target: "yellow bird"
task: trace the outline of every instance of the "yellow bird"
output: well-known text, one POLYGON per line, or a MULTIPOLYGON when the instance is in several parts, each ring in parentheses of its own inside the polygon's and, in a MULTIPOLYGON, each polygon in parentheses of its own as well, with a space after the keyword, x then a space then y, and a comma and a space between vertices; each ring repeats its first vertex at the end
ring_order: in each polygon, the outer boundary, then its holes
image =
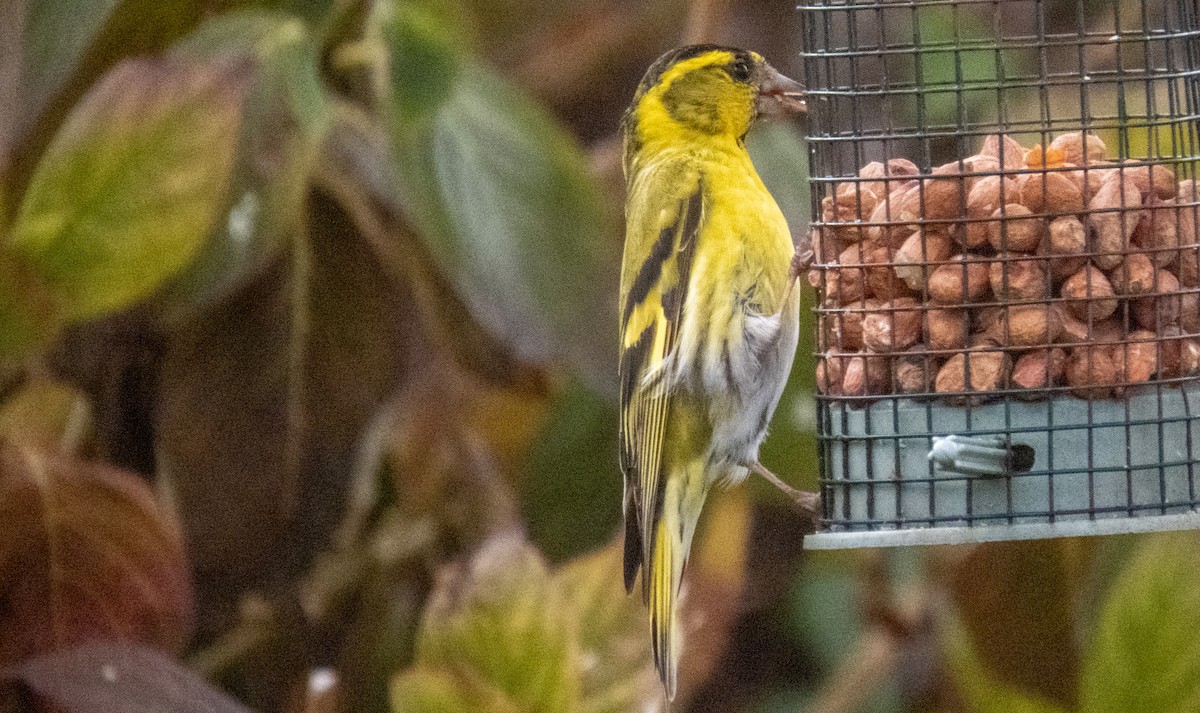
POLYGON ((626 236, 620 289, 620 463, 624 476, 624 585, 631 592, 639 569, 650 616, 655 662, 669 698, 675 697, 679 655, 678 596, 694 530, 709 488, 715 483, 736 484, 756 471, 814 510, 814 495, 794 492, 758 462, 758 451, 791 369, 798 338, 799 299, 794 287, 799 268, 786 219, 755 170, 743 143, 747 130, 760 114, 804 109, 798 84, 775 71, 758 53, 713 45, 696 45, 670 51, 648 68, 623 119, 626 202, 626 236))

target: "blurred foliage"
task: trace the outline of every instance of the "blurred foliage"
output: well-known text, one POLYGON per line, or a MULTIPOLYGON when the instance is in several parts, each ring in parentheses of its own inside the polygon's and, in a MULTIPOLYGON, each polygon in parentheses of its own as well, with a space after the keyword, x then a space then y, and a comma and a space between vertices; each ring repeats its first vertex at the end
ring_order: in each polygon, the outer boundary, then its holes
MULTIPOLYGON (((791 6, 772 2, 516 0, 9 0, 0 13, 0 224, 0 680, 0 710, 457 711, 613 713, 662 709, 641 601, 621 587, 613 341, 623 196, 616 125, 643 70, 663 49, 690 41, 750 45, 796 76, 796 22, 791 6)), ((1200 708, 1194 628, 1200 585, 1193 534, 879 552, 803 554, 797 517, 771 488, 757 482, 710 499, 688 571, 684 626, 688 638, 676 711, 1185 711, 1200 708)), ((817 477, 810 325, 762 457, 773 470, 809 488, 817 477)), ((746 139, 752 157, 799 238, 811 205, 799 126, 763 125, 746 139)), ((1024 59, 971 53, 952 71, 945 61, 901 68, 928 86, 990 77, 1024 59)), ((974 22, 972 12, 934 4, 916 15, 923 38, 935 43, 974 22)), ((929 123, 955 123, 975 109, 942 95, 925 106, 929 123)), ((1163 150, 1163 138, 1128 136, 1122 143, 1163 150)))
MULTIPOLYGON (((1105 592, 1099 610, 1081 620, 1077 616, 1064 620, 1024 597, 1026 615, 1054 617, 1056 621, 1044 629, 1074 629, 1073 640, 1084 640, 1080 663, 1076 655, 1045 669, 1056 670, 1057 678, 1045 684, 1079 686, 1077 702, 1020 681, 1017 677, 1002 674, 1005 663, 983 653, 998 637, 969 639, 962 624, 952 618, 947 624, 946 643, 954 675, 970 707, 983 713, 1005 711, 1038 713, 1128 711, 1178 712, 1195 710, 1200 703, 1200 653, 1193 633, 1197 618, 1200 575, 1194 555, 1200 539, 1195 533, 1175 533, 1142 537, 1105 592)), ((1063 647, 1041 639, 1040 646, 1011 651, 1016 656, 1064 654, 1063 647)), ((1043 558, 1050 549, 1066 550, 1078 542, 1067 541, 1039 546, 1043 558)))
POLYGON ((228 184, 242 108, 244 82, 236 65, 178 65, 138 59, 119 64, 76 105, 39 162, 13 224, 9 246, 45 280, 68 322, 94 318, 137 302, 191 261, 203 242, 228 184))
POLYGON ((415 665, 392 680, 392 711, 579 711, 589 713, 615 713, 641 709, 657 698, 657 679, 644 663, 649 652, 641 614, 610 594, 620 583, 621 543, 613 544, 551 573, 534 549, 517 535, 502 535, 490 541, 466 563, 442 573, 427 605, 418 635, 415 665))

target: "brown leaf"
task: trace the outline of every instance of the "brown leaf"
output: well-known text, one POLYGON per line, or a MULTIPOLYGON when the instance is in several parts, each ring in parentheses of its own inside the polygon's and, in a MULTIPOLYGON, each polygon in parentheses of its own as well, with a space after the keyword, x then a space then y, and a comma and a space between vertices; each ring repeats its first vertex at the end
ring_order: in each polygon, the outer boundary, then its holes
POLYGON ((125 471, 28 448, 5 444, 0 447, 0 523, 4 523, 4 535, 0 540, 0 650, 0 664, 11 663, 96 637, 118 637, 140 641, 175 652, 186 643, 192 620, 192 597, 185 554, 176 524, 140 479, 125 471))
POLYGON ((0 671, 0 676, 18 679, 37 693, 56 702, 70 713, 111 713, 115 711, 170 711, 174 713, 252 713, 249 709, 206 682, 196 674, 151 648, 124 641, 93 641, 76 648, 28 661, 7 671, 0 671))
POLYGON ((952 581, 952 594, 960 615, 983 665, 1000 680, 1072 708, 1078 695, 1079 663, 1072 594, 1074 586, 1067 543, 1057 540, 994 543, 977 546, 958 568, 952 581))

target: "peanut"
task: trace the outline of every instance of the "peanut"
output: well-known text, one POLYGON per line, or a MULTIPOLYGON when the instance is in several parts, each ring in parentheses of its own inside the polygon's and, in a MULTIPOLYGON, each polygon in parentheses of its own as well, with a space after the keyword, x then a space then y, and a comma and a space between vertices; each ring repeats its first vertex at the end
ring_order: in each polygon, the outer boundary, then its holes
POLYGON ((934 302, 945 305, 954 305, 975 303, 985 300, 990 292, 989 271, 989 264, 987 260, 976 256, 961 254, 950 258, 948 263, 940 266, 932 272, 927 282, 927 290, 930 297, 934 302))
POLYGON ((881 246, 872 248, 865 256, 864 261, 866 285, 869 293, 880 299, 886 300, 894 298, 911 296, 913 292, 905 282, 898 276, 893 268, 894 258, 894 251, 890 248, 881 246))
POLYGON ((1018 203, 1010 203, 996 209, 992 215, 994 220, 986 224, 988 231, 988 240, 996 251, 1034 252, 1042 240, 1045 224, 1042 218, 1037 216, 1030 217, 1032 211, 1018 203))
POLYGON ((1105 275, 1094 266, 1088 265, 1066 279, 1060 289, 1060 295, 1065 299, 1064 305, 1076 319, 1084 321, 1099 321, 1111 316, 1117 309, 1118 303, 1111 285, 1105 275))
POLYGON ((1039 255, 1048 256, 1052 280, 1057 284, 1083 267, 1087 262, 1087 258, 1083 255, 1087 249, 1087 231, 1083 224, 1075 216, 1062 216, 1050 222, 1045 239, 1039 249, 1039 255))
POLYGON ((1182 291, 1179 296, 1180 302, 1180 315, 1179 322, 1180 326, 1185 333, 1195 335, 1200 333, 1200 293, 1192 291, 1182 291))
POLYGON ((995 224, 994 215, 1005 202, 1015 203, 1018 197, 1017 182, 1010 178, 997 175, 983 177, 976 181, 967 198, 966 215, 969 220, 964 229, 963 242, 969 248, 982 246, 988 241, 990 232, 995 224))
POLYGON ((1157 335, 1157 340, 1159 374, 1160 378, 1170 379, 1186 375, 1184 362, 1189 344, 1195 341, 1189 338, 1177 327, 1169 326, 1163 328, 1157 335))
POLYGON ((1089 221, 1094 232, 1094 254, 1091 261, 1102 270, 1110 270, 1120 264, 1128 247, 1129 239, 1139 220, 1142 201, 1141 194, 1131 181, 1122 182, 1119 176, 1115 176, 1104 183, 1089 203, 1089 221))
POLYGON ((861 353, 848 358, 844 371, 842 389, 843 394, 850 396, 876 395, 891 393, 892 377, 890 360, 886 357, 861 353))
POLYGON ((898 246, 909 235, 919 227, 917 222, 921 217, 921 195, 916 181, 897 186, 885 199, 879 201, 867 220, 871 224, 867 229, 867 239, 878 245, 898 246))
POLYGON ((898 393, 914 396, 927 395, 933 391, 937 370, 937 364, 933 357, 929 354, 924 345, 915 345, 904 354, 895 358, 893 381, 898 393))
POLYGON ((1083 398, 1099 399, 1111 396, 1113 387, 1119 382, 1117 368, 1110 345, 1076 346, 1070 351, 1065 368, 1065 378, 1075 394, 1083 398))
POLYGON ((1112 355, 1118 381, 1126 385, 1149 381, 1153 375, 1159 371, 1157 337, 1153 331, 1137 330, 1130 333, 1122 343, 1112 345, 1112 355))
POLYGON ((1023 255, 1019 253, 1002 253, 997 255, 989 270, 989 278, 992 291, 998 300, 1015 301, 1045 299, 1052 294, 1050 282, 1048 261, 1044 258, 1023 255))
POLYGON ((1006 135, 997 134, 986 137, 978 154, 995 158, 1002 163, 1002 168, 1007 171, 1025 168, 1025 161, 1026 149, 1017 141, 1006 135))
POLYGON ((1178 232, 1180 244, 1183 248, 1178 259, 1177 276, 1182 284, 1189 287, 1200 286, 1200 251, 1197 247, 1200 242, 1200 234, 1196 231, 1200 221, 1200 191, 1194 179, 1179 181, 1177 203, 1179 207, 1178 220, 1178 232))
POLYGON ((957 308, 942 308, 940 309, 928 309, 925 313, 925 324, 924 331, 928 348, 937 351, 959 350, 966 346, 969 332, 969 323, 965 310, 957 308))
POLYGON ((1085 343, 1105 344, 1118 342, 1124 339, 1125 330, 1121 321, 1111 318, 1088 323, 1077 319, 1059 304, 1056 306, 1062 328, 1059 336, 1058 343, 1068 346, 1075 346, 1085 343))
POLYGON ((999 171, 999 162, 994 158, 989 156, 975 155, 959 161, 953 161, 933 169, 930 176, 924 181, 924 214, 927 219, 948 221, 960 218, 967 203, 969 193, 983 177, 969 174, 999 171))
POLYGON ((1161 199, 1152 194, 1146 200, 1140 219, 1131 236, 1131 242, 1146 251, 1155 266, 1162 267, 1170 265, 1178 258, 1182 241, 1177 217, 1182 211, 1173 199, 1161 199))
POLYGON ((1152 291, 1154 287, 1156 270, 1150 258, 1145 253, 1132 253, 1127 255, 1123 262, 1107 274, 1115 294, 1128 297, 1141 295, 1152 291))
POLYGON ((1146 295, 1130 301, 1131 312, 1137 325, 1143 329, 1157 330, 1170 325, 1178 325, 1181 311, 1180 286, 1177 278, 1168 270, 1159 270, 1155 272, 1151 292, 1146 295))
POLYGON ((827 352, 819 361, 816 367, 816 386, 819 393, 829 395, 841 395, 843 383, 845 362, 847 358, 839 354, 827 352))
POLYGON ((922 310, 918 309, 915 299, 905 297, 896 299, 865 315, 862 325, 862 339, 864 347, 874 353, 887 353, 905 350, 920 341, 922 321, 922 310))
MULTIPOLYGON (((1064 378, 1066 363, 1066 352, 1060 348, 1051 348, 1032 351, 1021 355, 1014 365, 1011 380, 1013 387, 1025 390, 1034 390, 1051 388, 1059 385, 1064 378)), ((1036 397, 1038 394, 1027 394, 1026 398, 1036 397)))
POLYGON ((877 196, 887 195, 899 185, 919 175, 919 168, 912 162, 907 159, 899 158, 889 159, 886 163, 876 162, 867 163, 859 172, 859 177, 866 180, 863 186, 873 191, 877 196))
POLYGON ((1109 160, 1103 140, 1085 132, 1068 132, 1028 151, 1003 133, 985 138, 979 154, 939 166, 924 175, 907 159, 870 162, 821 201, 822 224, 811 238, 817 258, 808 279, 823 288, 817 390, 831 396, 863 397, 894 393, 919 398, 935 391, 952 404, 980 404, 1012 385, 1018 398, 1035 398, 1062 384, 1086 399, 1124 394, 1131 384, 1200 374, 1200 186, 1192 179, 1178 181, 1171 167, 1157 163, 1109 160))
POLYGON ((896 275, 907 284, 909 288, 917 292, 924 290, 929 276, 936 268, 936 264, 946 261, 951 252, 951 240, 942 233, 918 231, 905 240, 895 254, 894 259, 896 275))
POLYGON ((1020 192, 1020 203, 1034 213, 1045 213, 1055 215, 1081 213, 1084 209, 1083 194, 1078 185, 1062 172, 1055 171, 1021 174, 1017 179, 1020 192))
POLYGON ((1062 330, 1062 324, 1057 311, 1049 304, 1006 308, 1000 313, 999 318, 986 330, 1000 345, 1024 348, 1049 345, 1055 342, 1062 330))
POLYGON ((1173 170, 1167 166, 1162 164, 1143 165, 1146 162, 1130 159, 1121 164, 1119 174, 1123 177, 1125 182, 1131 183, 1137 187, 1142 197, 1145 198, 1153 194, 1159 198, 1166 199, 1174 197, 1178 189, 1176 176, 1173 170))
POLYGON ((935 382, 936 393, 945 395, 948 402, 954 405, 972 404, 977 405, 994 396, 994 392, 1005 386, 1010 366, 1010 359, 1004 352, 986 349, 972 350, 954 355, 939 369, 935 382))
POLYGON ((873 248, 869 242, 853 243, 839 254, 835 264, 824 266, 823 280, 825 288, 824 304, 829 307, 836 307, 840 305, 848 305, 861 300, 867 295, 866 271, 864 264, 866 255, 873 248))
POLYGON ((828 327, 830 332, 829 344, 843 351, 859 351, 863 346, 863 322, 866 315, 870 312, 879 309, 883 303, 875 298, 864 298, 855 303, 846 305, 839 311, 825 315, 824 322, 828 327))
POLYGON ((1050 144, 1049 148, 1061 152, 1063 162, 1081 166, 1105 160, 1107 148, 1103 141, 1094 134, 1081 132, 1072 132, 1057 136, 1050 144))

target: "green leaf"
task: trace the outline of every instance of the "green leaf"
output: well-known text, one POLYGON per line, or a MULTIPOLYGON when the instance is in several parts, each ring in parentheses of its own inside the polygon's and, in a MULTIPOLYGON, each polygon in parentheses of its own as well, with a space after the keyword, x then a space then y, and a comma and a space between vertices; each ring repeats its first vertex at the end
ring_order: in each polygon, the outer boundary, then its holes
POLYGON ((1095 634, 1086 653, 1081 690, 1082 709, 1090 713, 1137 711, 1141 713, 1181 713, 1200 709, 1200 581, 1200 538, 1194 533, 1173 533, 1143 537, 1140 546, 1115 582, 1101 610, 1095 634))
MULTIPOLYGON (((1067 713, 1067 709, 1045 699, 1006 685, 992 677, 982 664, 971 644, 969 634, 956 619, 950 617, 946 624, 943 636, 946 660, 954 683, 968 710, 974 713, 1067 713)), ((1084 708, 1088 713, 1092 713, 1091 709, 1084 708)), ((1128 710, 1141 710, 1139 707, 1128 710)))
POLYGON ((554 585, 540 556, 517 535, 493 537, 470 561, 445 574, 429 601, 417 643, 417 664, 455 673, 460 680, 481 683, 502 692, 516 709, 525 713, 571 713, 579 708, 579 676, 576 666, 578 653, 570 614, 558 587, 554 585))
POLYGON ((613 459, 599 457, 586 457, 580 455, 617 453, 617 415, 615 407, 574 379, 558 396, 549 419, 534 442, 521 476, 522 511, 526 513, 530 536, 552 561, 560 561, 601 545, 619 525, 620 512, 618 507, 597 507, 597 503, 620 503, 622 484, 613 459))
POLYGON ((14 226, 12 244, 55 290, 68 319, 81 320, 124 307, 142 298, 187 264, 199 249, 225 197, 240 122, 245 73, 240 66, 141 60, 119 64, 76 106, 37 167, 14 226))
POLYGON ((516 706, 497 691, 491 690, 474 682, 466 683, 445 672, 418 667, 401 673, 393 679, 390 689, 391 710, 397 713, 474 713, 487 710, 491 713, 521 713, 522 709, 516 706))
POLYGON ((392 58, 385 71, 383 94, 391 99, 388 106, 395 131, 415 135, 432 121, 441 107, 449 100, 464 61, 461 50, 456 46, 459 40, 440 16, 412 2, 377 2, 371 21, 392 58))
POLYGON ((545 349, 576 355, 612 353, 609 333, 595 325, 616 323, 615 304, 599 286, 615 285, 615 261, 606 262, 601 248, 616 231, 580 151, 551 120, 498 76, 480 68, 465 71, 460 85, 439 116, 433 146, 437 182, 455 231, 432 247, 457 280, 475 310, 501 334, 527 334, 518 344, 518 353, 534 359, 545 349))
POLYGON ((61 329, 61 318, 53 297, 43 284, 24 262, 11 255, 8 250, 0 245, 0 368, 15 364, 35 350, 48 342, 61 329))
POLYGON ((581 680, 581 713, 618 713, 652 709, 662 698, 661 688, 652 662, 645 610, 638 596, 623 594, 623 545, 619 537, 607 546, 571 561, 555 574, 554 578, 564 600, 569 603, 578 633, 581 680))
POLYGON ((595 326, 616 323, 614 288, 617 282, 617 206, 606 203, 579 147, 553 119, 504 79, 454 48, 448 39, 411 22, 412 13, 376 13, 375 32, 389 52, 389 81, 381 84, 385 116, 389 124, 402 203, 439 266, 480 321, 521 359, 538 362, 561 358, 590 384, 610 393, 616 368, 610 333, 595 326), (442 56, 430 72, 415 59, 442 56), (420 37, 420 42, 404 39, 412 35, 420 37))
POLYGON ((253 68, 228 202, 223 206, 221 216, 194 262, 172 283, 163 303, 169 315, 219 300, 266 265, 284 243, 300 231, 309 180, 331 118, 330 106, 320 81, 318 48, 303 21, 285 14, 247 11, 226 13, 202 25, 173 49, 172 54, 182 59, 212 61, 248 57, 253 68))

